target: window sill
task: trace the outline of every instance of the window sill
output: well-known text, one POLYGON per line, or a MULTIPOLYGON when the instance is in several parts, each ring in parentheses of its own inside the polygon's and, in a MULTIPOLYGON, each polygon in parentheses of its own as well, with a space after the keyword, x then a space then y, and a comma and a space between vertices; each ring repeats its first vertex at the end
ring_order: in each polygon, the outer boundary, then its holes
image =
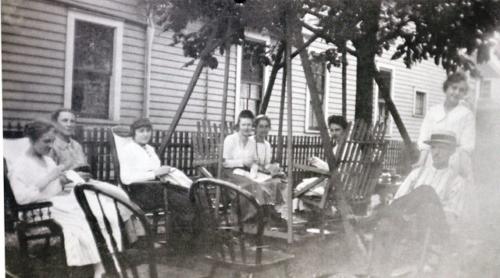
POLYGON ((119 123, 121 122, 108 119, 87 118, 86 118, 78 118, 77 121, 78 124, 95 124, 110 125, 114 125, 121 124, 119 123))

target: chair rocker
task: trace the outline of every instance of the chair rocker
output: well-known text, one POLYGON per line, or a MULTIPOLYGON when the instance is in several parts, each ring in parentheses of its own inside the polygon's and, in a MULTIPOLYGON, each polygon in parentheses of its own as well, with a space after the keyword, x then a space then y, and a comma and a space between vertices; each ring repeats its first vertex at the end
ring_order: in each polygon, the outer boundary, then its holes
POLYGON ((203 178, 196 181, 192 186, 190 192, 190 198, 195 204, 197 212, 201 217, 205 229, 202 234, 207 252, 205 259, 212 264, 209 277, 216 277, 217 268, 225 268, 239 273, 243 272, 251 275, 271 269, 282 267, 286 276, 288 276, 288 263, 295 256, 278 251, 272 250, 263 246, 263 237, 266 221, 264 209, 249 192, 241 189, 231 183, 216 179, 208 178, 203 178), (244 222, 242 208, 242 204, 254 208, 256 213, 252 221, 255 227, 244 222), (257 230, 255 232, 249 231, 249 229, 257 230))

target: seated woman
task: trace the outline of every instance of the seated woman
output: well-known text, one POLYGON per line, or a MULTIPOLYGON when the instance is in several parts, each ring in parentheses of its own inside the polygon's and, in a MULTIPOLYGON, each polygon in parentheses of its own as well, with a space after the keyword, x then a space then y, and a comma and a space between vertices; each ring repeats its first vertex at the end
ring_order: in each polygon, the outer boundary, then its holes
MULTIPOLYGON (((183 172, 173 167, 165 165, 162 166, 160 160, 153 147, 148 144, 151 140, 152 136, 152 125, 149 119, 143 118, 137 120, 131 125, 130 129, 132 140, 123 147, 120 158, 121 178, 124 184, 149 181, 159 179, 163 181, 179 185, 179 190, 169 190, 167 195, 168 199, 167 201, 174 220, 174 225, 178 228, 191 230, 194 217, 194 211, 188 196, 188 190, 192 182, 183 172)), ((165 187, 160 187, 155 186, 134 186, 129 188, 130 196, 142 206, 148 205, 152 208, 161 206, 165 203, 163 191, 165 187)))
MULTIPOLYGON (((277 202, 277 193, 283 186, 282 178, 274 178, 270 177, 262 181, 256 181, 256 174, 259 168, 257 153, 257 145, 254 137, 252 137, 254 116, 252 112, 248 110, 244 110, 239 114, 237 126, 237 132, 227 136, 224 141, 223 152, 223 178, 237 185, 253 194, 259 204, 266 206, 273 217, 277 220, 280 218, 278 213, 275 211, 274 206, 277 202), (241 175, 246 172, 234 171, 239 168, 242 169, 250 170, 250 175, 241 175)), ((246 218, 251 218, 255 212, 247 211, 246 218)), ((265 163, 266 158, 260 162, 265 163)))
MULTIPOLYGON (((63 231, 67 265, 74 266, 94 265, 94 277, 101 277, 104 271, 94 239, 86 218, 75 197, 71 192, 63 190, 63 184, 68 182, 64 176, 66 170, 70 168, 70 164, 57 165, 48 155, 52 148, 55 138, 55 130, 52 124, 47 122, 36 121, 27 125, 24 133, 30 140, 30 148, 13 162, 8 174, 14 195, 19 204, 25 204, 33 202, 52 201, 51 215, 54 220, 62 226, 63 231)), ((102 202, 103 206, 113 205, 113 202, 102 202)), ((117 225, 117 216, 115 212, 113 223, 117 225)))

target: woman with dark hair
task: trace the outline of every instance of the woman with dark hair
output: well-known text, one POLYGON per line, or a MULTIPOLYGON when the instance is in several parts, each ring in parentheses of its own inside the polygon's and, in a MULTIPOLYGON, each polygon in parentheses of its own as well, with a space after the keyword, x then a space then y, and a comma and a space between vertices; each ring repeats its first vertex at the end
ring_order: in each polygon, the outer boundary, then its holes
MULTIPOLYGON (((65 176, 65 171, 71 168, 71 163, 58 165, 48 156, 56 136, 54 126, 47 122, 36 121, 27 125, 24 133, 29 139, 30 145, 27 151, 13 161, 8 173, 10 183, 15 197, 18 203, 25 204, 33 202, 48 201, 52 202, 51 214, 53 219, 61 225, 63 229, 67 266, 73 266, 94 265, 94 277, 100 277, 104 271, 92 233, 85 217, 74 195, 70 191, 63 189, 73 186, 65 176)), ((116 212, 113 216, 113 228, 118 222, 116 212)), ((116 236, 121 236, 116 225, 116 236)), ((103 206, 113 203, 103 201, 103 206)))
POLYGON ((470 181, 472 180, 472 173, 471 156, 475 146, 475 121, 473 113, 462 103, 464 98, 467 94, 468 88, 467 77, 461 72, 450 74, 443 84, 443 89, 445 96, 444 103, 435 106, 430 109, 423 120, 418 140, 418 147, 421 152, 420 159, 417 165, 423 165, 429 157, 429 146, 423 142, 430 139, 432 132, 438 130, 445 130, 450 131, 456 134, 457 142, 459 146, 456 153, 450 160, 450 165, 460 173, 465 178, 470 181))
POLYGON ((122 181, 127 184, 152 180, 174 176, 177 180, 169 179, 168 182, 177 183, 188 188, 192 182, 183 172, 173 167, 166 165, 161 165, 160 160, 153 147, 149 145, 152 138, 152 125, 149 119, 145 118, 136 120, 131 126, 130 131, 132 139, 128 144, 124 146, 120 156, 121 176, 122 181))
MULTIPOLYGON (((149 144, 152 138, 152 124, 149 119, 145 118, 135 120, 130 127, 131 140, 125 144, 119 154, 121 172, 120 170, 121 178, 124 184, 138 183, 148 181, 159 180, 180 186, 186 190, 168 190, 167 198, 168 208, 172 213, 173 221, 173 232, 179 232, 174 235, 175 240, 171 242, 180 248, 186 248, 183 245, 191 244, 196 232, 196 227, 193 222, 195 218, 194 212, 188 194, 188 190, 193 181, 180 170, 168 165, 162 165, 160 160, 153 147, 149 144)), ((164 187, 155 185, 146 185, 142 186, 130 186, 129 193, 132 199, 145 209, 161 207, 165 204, 164 194, 164 187)))

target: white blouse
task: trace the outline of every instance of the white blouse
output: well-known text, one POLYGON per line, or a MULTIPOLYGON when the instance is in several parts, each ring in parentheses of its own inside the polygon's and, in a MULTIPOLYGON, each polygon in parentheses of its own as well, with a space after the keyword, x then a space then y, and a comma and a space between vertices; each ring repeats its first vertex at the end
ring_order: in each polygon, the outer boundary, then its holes
POLYGON ((149 145, 141 146, 131 139, 119 150, 120 170, 120 175, 121 179, 124 184, 130 184, 130 183, 147 181, 156 179, 154 171, 160 168, 161 164, 160 160, 155 151, 154 148, 149 145))
POLYGON ((471 154, 475 147, 475 122, 473 113, 467 108, 461 104, 458 105, 448 112, 445 111, 443 103, 431 108, 425 117, 421 127, 418 142, 418 146, 420 150, 425 150, 430 149, 428 145, 424 143, 425 140, 429 140, 432 133, 438 130, 445 130, 454 132, 457 138, 459 148, 471 154))
POLYGON ((59 178, 49 182, 47 186, 43 190, 36 185, 39 183, 41 187, 40 181, 44 180, 51 171, 57 167, 54 161, 49 156, 44 156, 40 158, 29 154, 25 152, 13 163, 8 172, 9 179, 14 196, 19 204, 25 204, 33 202, 44 201, 48 200, 62 191, 62 187, 59 178))
POLYGON ((230 168, 243 167, 245 161, 251 160, 255 160, 256 154, 256 143, 253 137, 249 137, 247 143, 243 144, 239 134, 237 132, 227 136, 224 141, 223 150, 223 159, 224 157, 223 167, 230 168))
POLYGON ((272 151, 272 149, 270 143, 266 140, 262 141, 264 142, 256 142, 255 159, 258 165, 264 168, 271 163, 272 151))

